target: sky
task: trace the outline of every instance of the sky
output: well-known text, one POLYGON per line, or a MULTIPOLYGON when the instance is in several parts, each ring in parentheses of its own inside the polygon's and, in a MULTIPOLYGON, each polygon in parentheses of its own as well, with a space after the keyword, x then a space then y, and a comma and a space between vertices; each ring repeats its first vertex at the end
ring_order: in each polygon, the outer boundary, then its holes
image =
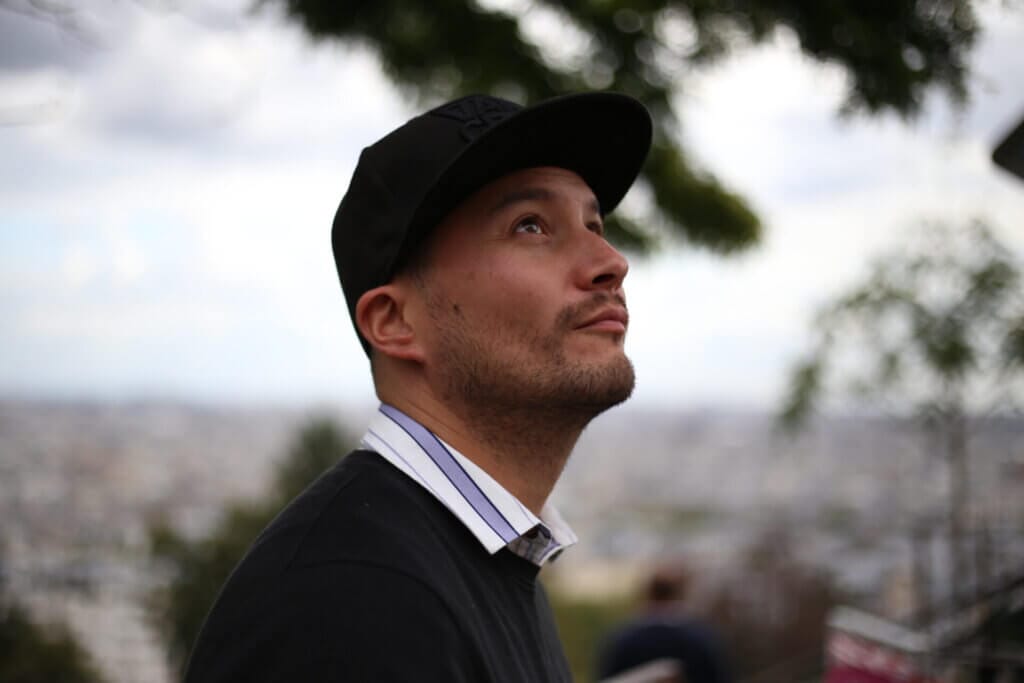
MULTIPOLYGON (((416 113, 365 51, 313 42, 271 11, 252 12, 242 0, 96 3, 55 25, 11 10, 28 6, 15 0, 0 5, 0 396, 105 399, 174 398, 207 401, 308 403, 373 401, 367 361, 351 328, 330 252, 330 224, 360 150, 416 113)), ((981 216, 1016 253, 1024 255, 1024 182, 991 165, 993 145, 1024 115, 1024 11, 983 2, 983 35, 972 57, 971 103, 957 112, 939 94, 929 100, 925 115, 912 126, 892 116, 839 118, 844 86, 842 73, 804 59, 785 35, 688 78, 676 101, 685 144, 695 158, 752 203, 767 227, 763 243, 743 255, 723 259, 677 243, 650 257, 634 257, 626 283, 632 319, 626 349, 637 370, 634 403, 653 406, 773 408, 782 396, 789 367, 807 345, 814 309, 858 280, 873 254, 891 247, 924 220, 960 224, 981 216)))

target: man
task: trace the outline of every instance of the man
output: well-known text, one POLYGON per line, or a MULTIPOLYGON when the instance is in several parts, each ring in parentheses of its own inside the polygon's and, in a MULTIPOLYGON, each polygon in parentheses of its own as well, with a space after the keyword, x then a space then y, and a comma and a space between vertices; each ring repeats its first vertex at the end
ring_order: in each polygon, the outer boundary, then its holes
POLYGON ((577 539, 546 501, 582 429, 595 415, 629 397, 635 378, 622 346, 628 322, 622 288, 628 263, 603 237, 603 219, 632 185, 650 144, 651 120, 641 104, 620 94, 592 93, 554 99, 526 109, 493 97, 469 96, 418 116, 363 151, 332 228, 333 251, 352 320, 368 355, 381 406, 359 449, 318 480, 268 527, 230 578, 210 615, 192 655, 186 681, 373 681, 518 682, 567 681, 571 678, 538 577, 539 567, 577 539))
POLYGON ((599 678, 605 683, 730 683, 733 679, 723 644, 714 629, 700 620, 686 614, 684 604, 689 591, 690 573, 676 562, 655 568, 644 587, 644 605, 642 613, 610 634, 602 645, 598 665, 599 678))

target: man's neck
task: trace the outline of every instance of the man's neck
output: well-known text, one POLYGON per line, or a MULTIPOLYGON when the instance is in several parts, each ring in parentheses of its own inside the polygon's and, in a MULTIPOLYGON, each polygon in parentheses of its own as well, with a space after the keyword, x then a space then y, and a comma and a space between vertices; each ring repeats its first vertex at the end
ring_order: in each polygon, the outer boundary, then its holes
POLYGON ((589 418, 571 419, 563 415, 558 420, 537 411, 499 409, 493 406, 462 406, 439 402, 431 397, 393 397, 381 396, 382 400, 405 413, 433 432, 479 466, 534 513, 538 515, 563 470, 570 453, 589 418))

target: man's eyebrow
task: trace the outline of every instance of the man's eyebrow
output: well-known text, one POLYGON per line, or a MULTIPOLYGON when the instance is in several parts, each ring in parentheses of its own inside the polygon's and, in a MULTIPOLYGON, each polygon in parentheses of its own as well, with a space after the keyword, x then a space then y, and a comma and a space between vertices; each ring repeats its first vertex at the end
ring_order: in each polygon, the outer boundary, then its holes
MULTIPOLYGON (((490 215, 496 213, 509 206, 520 202, 531 201, 550 201, 554 199, 556 194, 544 187, 526 187, 506 192, 489 210, 490 215)), ((595 196, 588 202, 588 206, 594 213, 601 214, 600 205, 595 196)))

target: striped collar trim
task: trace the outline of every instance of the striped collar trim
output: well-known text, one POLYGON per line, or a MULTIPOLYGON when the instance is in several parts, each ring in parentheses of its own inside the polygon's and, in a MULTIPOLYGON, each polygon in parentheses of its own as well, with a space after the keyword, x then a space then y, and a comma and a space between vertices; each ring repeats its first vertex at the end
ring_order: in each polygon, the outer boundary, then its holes
POLYGON ((457 516, 492 555, 504 547, 539 566, 576 542, 578 538, 552 505, 545 504, 539 518, 477 465, 416 421, 388 404, 381 404, 362 440, 363 446, 378 453, 421 485, 457 516))

